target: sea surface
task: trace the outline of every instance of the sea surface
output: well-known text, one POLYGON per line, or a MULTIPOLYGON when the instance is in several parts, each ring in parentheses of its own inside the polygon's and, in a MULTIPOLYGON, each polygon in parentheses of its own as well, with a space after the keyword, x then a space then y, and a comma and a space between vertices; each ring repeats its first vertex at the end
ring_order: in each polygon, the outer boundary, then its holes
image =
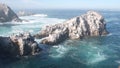
MULTIPOLYGON (((120 11, 110 10, 96 10, 99 12, 103 15, 106 21, 107 30, 110 32, 107 36, 97 37, 86 38, 82 40, 68 40, 58 45, 51 47, 45 46, 41 46, 44 50, 42 51, 40 55, 28 57, 18 60, 0 60, 0 68, 118 68, 120 65, 120 11)), ((38 33, 41 29, 42 28, 47 25, 53 25, 51 24, 61 23, 73 17, 78 16, 87 12, 87 10, 25 10, 34 13, 35 13, 35 15, 23 16, 19 17, 22 19, 25 19, 29 21, 30 22, 8 22, 5 24, 0 23, 0 36, 9 36, 14 33, 17 33, 30 32, 33 34, 34 34, 38 33)), ((39 39, 35 39, 39 42, 41 40, 39 39)))

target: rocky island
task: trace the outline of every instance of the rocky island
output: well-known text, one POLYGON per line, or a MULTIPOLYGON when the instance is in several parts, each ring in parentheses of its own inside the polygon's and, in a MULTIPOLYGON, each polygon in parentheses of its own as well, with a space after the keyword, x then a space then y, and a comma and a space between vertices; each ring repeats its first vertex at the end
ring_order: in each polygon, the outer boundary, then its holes
POLYGON ((65 23, 61 23, 57 24, 44 27, 39 33, 34 36, 37 38, 41 38, 39 39, 43 38, 42 39, 41 43, 43 44, 52 45, 58 44, 67 39, 81 39, 85 37, 94 36, 100 36, 108 34, 107 30, 106 29, 106 25, 105 21, 103 17, 100 13, 93 11, 88 11, 87 13, 80 16, 75 17, 69 20, 64 22, 65 23))
POLYGON ((6 22, 11 22, 9 21, 17 22, 21 22, 22 21, 15 13, 10 7, 4 4, 1 4, 0 2, 0 21, 1 23, 6 22))

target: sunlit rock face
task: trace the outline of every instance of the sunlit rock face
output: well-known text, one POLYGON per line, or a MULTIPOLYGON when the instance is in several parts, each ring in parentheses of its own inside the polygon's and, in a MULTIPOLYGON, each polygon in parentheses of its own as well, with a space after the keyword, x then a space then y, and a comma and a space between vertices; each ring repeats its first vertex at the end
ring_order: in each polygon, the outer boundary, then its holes
POLYGON ((65 22, 65 24, 66 22, 68 26, 67 26, 69 30, 69 37, 73 39, 81 38, 87 36, 98 36, 105 35, 109 32, 106 31, 106 26, 103 16, 97 12, 93 11, 88 11, 87 13, 77 17, 71 19, 65 22))
POLYGON ((41 30, 42 31, 34 36, 37 38, 43 38, 43 41, 42 39, 41 43, 46 44, 57 44, 67 39, 81 39, 88 36, 88 37, 91 36, 100 36, 108 34, 107 29, 106 31, 106 26, 105 21, 103 17, 100 13, 93 11, 88 11, 87 13, 80 16, 75 17, 67 21, 66 21, 63 23, 52 25, 47 26, 41 30))
POLYGON ((1 4, 0 2, 0 22, 7 22, 11 21, 15 22, 13 21, 17 22, 21 22, 23 20, 19 19, 19 18, 13 11, 10 7, 4 4, 1 4))

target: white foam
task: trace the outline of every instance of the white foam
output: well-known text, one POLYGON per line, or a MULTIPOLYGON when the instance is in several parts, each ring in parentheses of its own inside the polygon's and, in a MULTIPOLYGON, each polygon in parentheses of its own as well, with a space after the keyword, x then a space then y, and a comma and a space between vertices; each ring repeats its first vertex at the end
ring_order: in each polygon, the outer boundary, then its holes
MULTIPOLYGON (((23 16, 19 18, 24 20, 21 22, 12 22, 0 23, 0 25, 5 25, 5 27, 8 25, 10 25, 10 28, 6 28, 7 31, 7 29, 11 31, 7 32, 9 31, 5 32, 5 35, 10 35, 14 33, 19 33, 28 32, 32 32, 33 34, 34 31, 38 31, 40 29, 45 26, 54 24, 59 23, 61 23, 65 21, 65 19, 52 18, 42 17, 37 17, 40 15, 36 16, 31 16, 33 15, 29 16, 23 16)), ((45 16, 43 13, 42 16, 45 16)), ((3 33, 0 34, 1 35, 3 35, 3 33)))
POLYGON ((65 19, 51 18, 39 18, 35 16, 37 15, 33 16, 24 16, 19 18, 23 19, 23 21, 21 22, 12 22, 0 23, 0 25, 3 25, 8 24, 13 25, 17 24, 18 25, 23 24, 27 24, 40 23, 42 24, 42 26, 50 25, 58 23, 61 23, 65 21, 65 19))
POLYGON ((120 60, 116 60, 115 62, 120 64, 120 60))
POLYGON ((24 16, 26 17, 21 17, 21 19, 29 20, 28 21, 28 22, 25 21, 21 22, 25 24, 28 23, 26 24, 30 23, 28 24, 33 23, 41 23, 47 25, 52 24, 61 23, 65 21, 65 19, 52 18, 46 18, 48 17, 43 18, 45 17, 41 18, 34 16, 24 16))
POLYGON ((106 56, 105 55, 100 53, 99 51, 97 55, 96 53, 93 57, 94 58, 89 59, 87 64, 93 64, 106 60, 106 56))
POLYGON ((3 25, 3 23, 0 23, 0 25, 3 25))
POLYGON ((42 17, 47 17, 49 15, 45 14, 35 14, 31 16, 42 17))
POLYGON ((110 36, 114 34, 110 33, 106 36, 110 36))
POLYGON ((34 32, 32 29, 27 32, 31 32, 30 33, 34 32))
POLYGON ((0 23, 0 25, 15 25, 26 24, 30 24, 35 22, 29 21, 24 21, 22 22, 12 22, 0 23))
POLYGON ((54 54, 50 54, 50 57, 55 58, 61 58, 65 56, 65 55, 69 50, 69 49, 61 45, 57 46, 54 46, 55 50, 55 52, 57 52, 57 54, 55 53, 56 54, 52 53, 54 54))
POLYGON ((11 33, 23 33, 25 32, 21 29, 14 29, 9 33, 13 34, 11 33))
POLYGON ((106 60, 108 57, 107 55, 103 53, 103 48, 98 47, 94 46, 90 47, 94 50, 92 51, 90 51, 87 55, 87 60, 86 64, 88 65, 95 64, 102 61, 106 60))
POLYGON ((103 61, 107 59, 105 55, 101 54, 98 52, 98 54, 92 54, 91 52, 87 52, 90 53, 88 55, 86 54, 88 56, 82 57, 82 60, 80 56, 77 56, 80 54, 73 54, 71 55, 72 59, 73 59, 81 63, 88 65, 95 64, 99 62, 103 61), (90 54, 92 55, 89 55, 90 54))

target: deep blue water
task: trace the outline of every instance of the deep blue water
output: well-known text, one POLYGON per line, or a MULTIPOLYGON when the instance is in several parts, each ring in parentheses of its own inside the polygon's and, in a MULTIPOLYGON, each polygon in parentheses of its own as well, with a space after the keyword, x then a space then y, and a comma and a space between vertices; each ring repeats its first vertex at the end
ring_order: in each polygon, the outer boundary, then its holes
MULTIPOLYGON (((22 59, 20 60, 15 61, 13 60, 0 60, 0 68, 118 68, 120 65, 120 11, 99 10, 98 10, 104 17, 106 21, 107 26, 107 30, 111 33, 110 34, 106 36, 98 37, 86 38, 82 40, 68 40, 58 45, 51 47, 44 46, 46 47, 45 49, 40 55, 22 59)), ((29 16, 21 17, 21 18, 30 20, 31 23, 22 24, 18 24, 8 25, 10 24, 0 26, 0 35, 4 36, 8 36, 13 33, 23 32, 25 31, 29 31, 34 34, 35 33, 39 31, 44 26, 49 24, 60 23, 68 19, 73 17, 78 16, 86 12, 88 10, 30 10, 34 13, 41 14, 45 14, 49 16, 45 17, 41 17, 29 16)))

